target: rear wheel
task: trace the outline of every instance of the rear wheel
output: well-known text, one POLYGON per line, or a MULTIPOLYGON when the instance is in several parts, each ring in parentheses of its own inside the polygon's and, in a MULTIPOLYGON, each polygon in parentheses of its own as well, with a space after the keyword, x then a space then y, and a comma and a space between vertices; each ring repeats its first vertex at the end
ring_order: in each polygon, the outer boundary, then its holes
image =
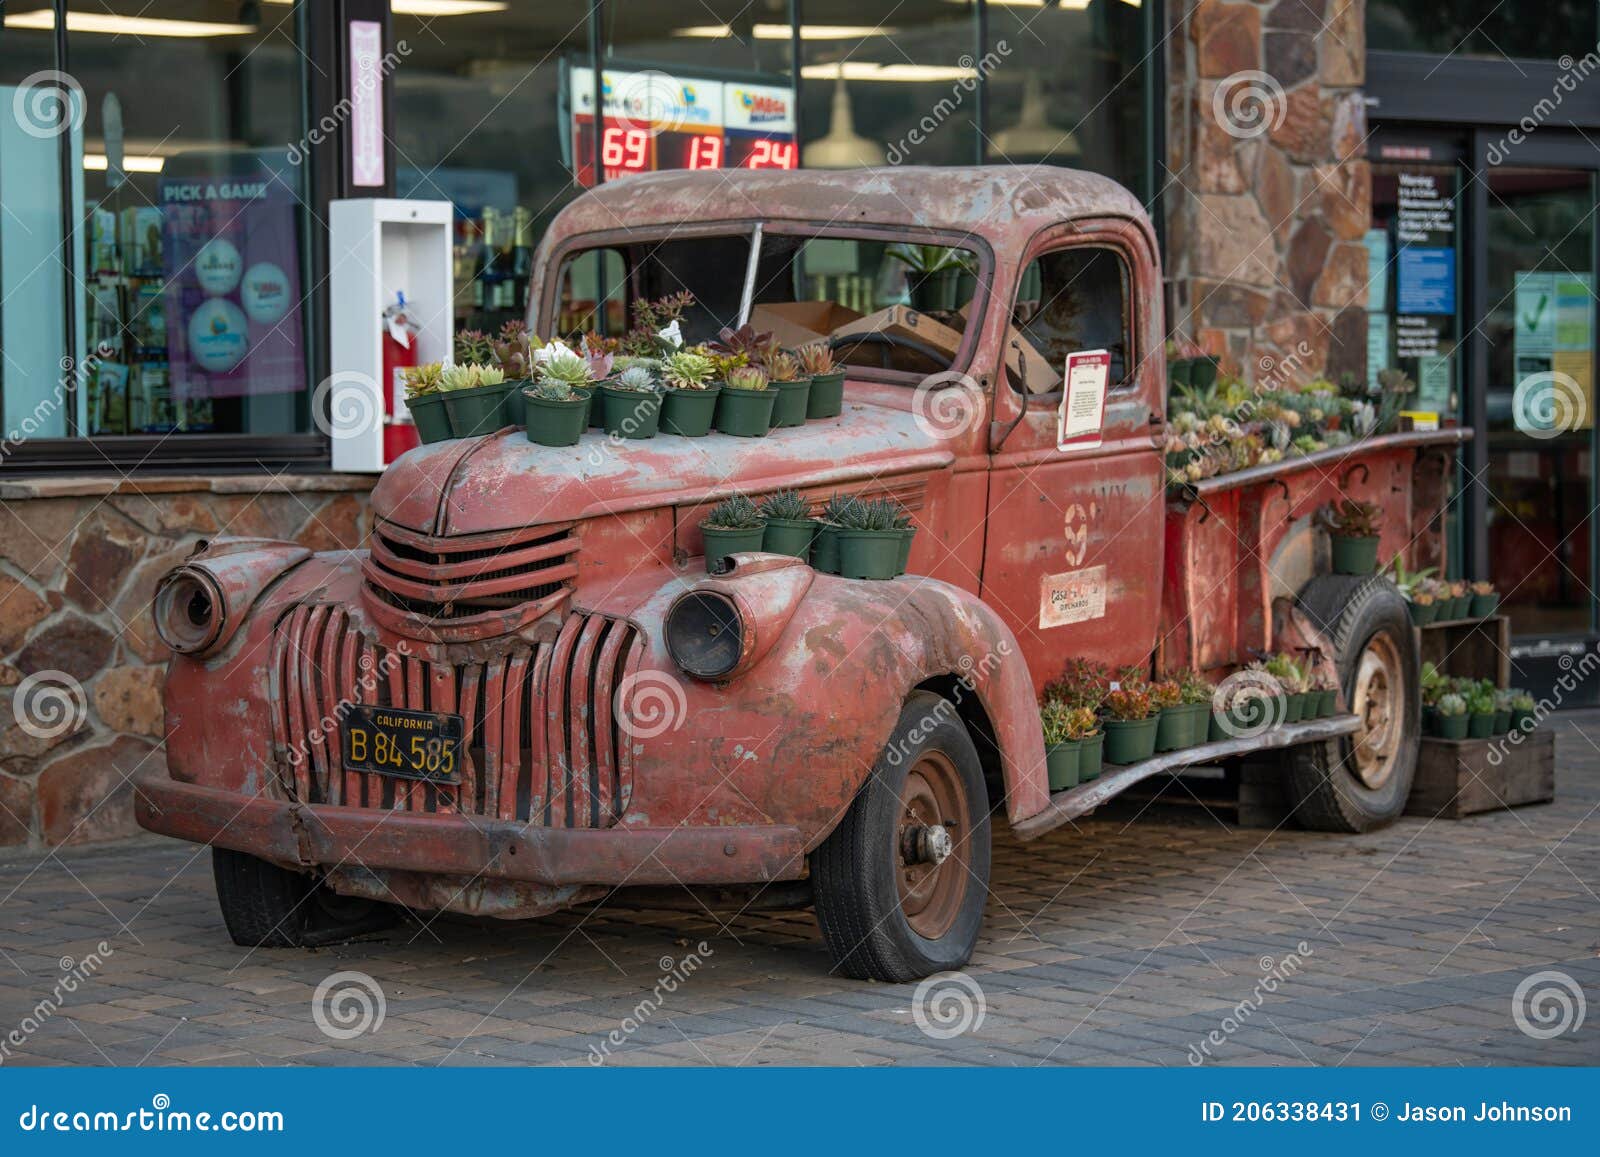
POLYGON ((991 834, 982 769, 971 738, 948 701, 927 691, 910 696, 885 751, 840 824, 810 858, 817 917, 837 970, 856 978, 903 982, 965 965, 976 945, 988 891, 991 834))
POLYGON ((1348 709, 1360 718, 1360 729, 1351 736, 1292 748, 1287 757, 1287 773, 1297 821, 1312 830, 1363 832, 1387 823, 1401 815, 1412 785, 1420 738, 1419 664, 1408 609, 1396 588, 1384 578, 1328 575, 1312 581, 1300 595, 1300 608, 1321 628, 1334 647, 1334 660, 1348 709))

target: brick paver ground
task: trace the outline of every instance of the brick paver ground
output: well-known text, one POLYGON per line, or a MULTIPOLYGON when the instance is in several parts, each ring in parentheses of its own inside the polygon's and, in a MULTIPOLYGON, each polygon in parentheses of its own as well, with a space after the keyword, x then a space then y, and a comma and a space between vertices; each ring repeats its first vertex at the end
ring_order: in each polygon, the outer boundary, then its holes
MULTIPOLYGON (((917 1024, 916 987, 867 984, 832 977, 810 912, 719 914, 600 908, 515 925, 446 917, 322 951, 243 951, 228 941, 215 905, 208 854, 163 839, 0 862, 0 1038, 9 1064, 586 1064, 616 1031, 607 1064, 1185 1064, 1213 1030, 1209 1064, 1600 1064, 1600 713, 1558 721, 1558 802, 1457 821, 1407 819, 1366 837, 1244 830, 1200 810, 1119 803, 1082 823, 1027 846, 999 833, 984 938, 967 972, 983 999, 982 1022, 948 1039, 931 1036, 917 1024), (1527 1035, 1513 1020, 1513 993, 1528 976, 1556 970, 1585 991, 1586 1023, 1549 1040, 1527 1035), (383 1022, 347 1040, 328 1036, 312 1013, 317 985, 344 969, 369 974, 383 990, 383 1022), (81 963, 102 939, 112 953, 34 1026, 67 958, 81 963), (27 1033, 20 1048, 3 1040, 18 1025, 27 1033)), ((935 1031, 941 1011, 972 1020, 976 998, 954 987, 923 1003, 935 1031)), ((1535 1007, 1560 1015, 1559 999, 1535 1007)))

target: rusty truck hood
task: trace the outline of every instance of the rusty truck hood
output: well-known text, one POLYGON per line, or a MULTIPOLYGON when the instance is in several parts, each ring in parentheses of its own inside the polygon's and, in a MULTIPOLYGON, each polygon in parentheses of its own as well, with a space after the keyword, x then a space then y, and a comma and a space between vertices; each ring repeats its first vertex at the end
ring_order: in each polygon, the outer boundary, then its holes
POLYGON ((774 431, 765 438, 740 438, 717 434, 695 439, 664 435, 648 440, 622 441, 591 430, 573 447, 545 447, 530 443, 521 431, 508 429, 484 438, 448 441, 415 449, 388 467, 372 493, 372 508, 377 518, 431 535, 469 534, 669 505, 687 505, 736 490, 758 493, 791 486, 806 487, 907 472, 942 469, 955 461, 951 450, 908 411, 879 405, 850 403, 840 417, 774 431))

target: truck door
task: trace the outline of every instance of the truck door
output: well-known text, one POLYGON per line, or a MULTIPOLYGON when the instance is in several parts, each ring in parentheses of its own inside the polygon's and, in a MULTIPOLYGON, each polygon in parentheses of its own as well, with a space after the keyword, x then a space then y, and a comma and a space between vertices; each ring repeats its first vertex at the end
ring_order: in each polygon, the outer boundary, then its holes
POLYGON ((1060 675, 1067 660, 1080 655, 1116 666, 1147 661, 1156 643, 1162 582, 1165 485, 1161 439, 1164 423, 1165 361, 1160 324, 1158 268, 1148 235, 1128 222, 1119 220, 1066 225, 1038 235, 1023 256, 1000 343, 1007 355, 998 370, 982 595, 1012 625, 1038 686, 1060 675), (1067 354, 1099 348, 1111 354, 1101 442, 1092 448, 1057 449, 1057 426, 1067 354))

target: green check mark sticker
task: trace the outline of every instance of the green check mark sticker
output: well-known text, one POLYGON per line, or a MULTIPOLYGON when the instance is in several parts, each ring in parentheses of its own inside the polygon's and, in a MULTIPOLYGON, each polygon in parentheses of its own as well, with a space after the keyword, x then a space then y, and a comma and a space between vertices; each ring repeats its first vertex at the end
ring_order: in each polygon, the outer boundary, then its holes
POLYGON ((1548 304, 1549 298, 1548 294, 1542 294, 1535 310, 1531 315, 1524 314, 1522 319, 1526 325, 1529 332, 1534 332, 1538 329, 1540 322, 1548 304))

